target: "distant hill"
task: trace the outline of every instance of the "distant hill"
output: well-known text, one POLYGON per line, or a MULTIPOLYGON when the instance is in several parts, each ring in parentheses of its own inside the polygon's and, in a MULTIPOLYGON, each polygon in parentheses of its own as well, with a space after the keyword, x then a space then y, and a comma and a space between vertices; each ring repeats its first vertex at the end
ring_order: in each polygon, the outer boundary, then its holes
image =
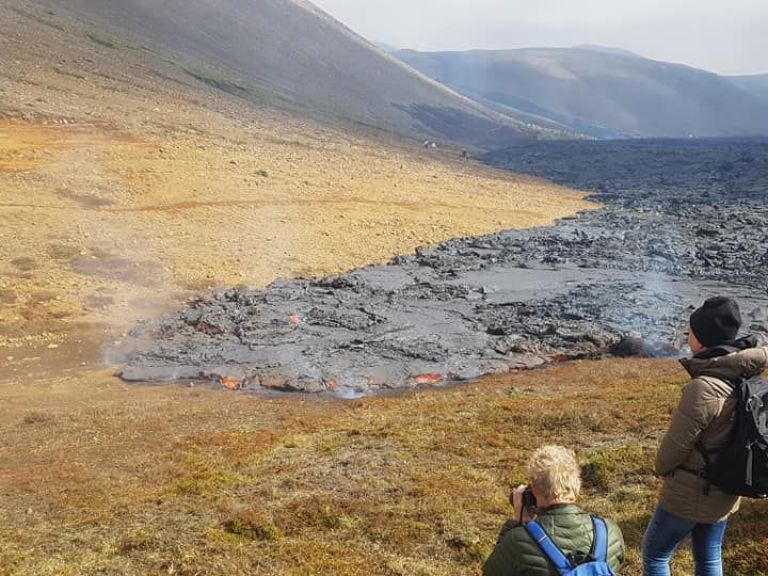
POLYGON ((614 55, 642 58, 639 54, 633 52, 622 48, 589 44, 578 45, 572 47, 574 49, 589 50, 614 55))
POLYGON ((768 102, 768 74, 759 75, 731 76, 726 78, 741 89, 752 94, 752 95, 768 102))
POLYGON ((395 54, 398 50, 399 49, 387 43, 383 42, 375 42, 375 45, 380 49, 386 53, 391 54, 395 54))
POLYGON ((199 81, 237 96, 314 115, 321 114, 408 135, 478 144, 497 144, 536 137, 541 129, 506 117, 423 76, 355 34, 308 2, 297 0, 40 0, 37 4, 73 19, 91 23, 97 35, 127 37, 169 55, 199 81))
POLYGON ((429 53, 405 50, 395 53, 399 58, 430 77, 509 115, 524 114, 531 120, 543 123, 547 120, 557 125, 601 137, 710 137, 768 135, 768 106, 760 94, 765 93, 765 77, 729 78, 681 65, 655 61, 618 49, 584 46, 567 49, 545 48, 493 51, 441 52, 429 53))

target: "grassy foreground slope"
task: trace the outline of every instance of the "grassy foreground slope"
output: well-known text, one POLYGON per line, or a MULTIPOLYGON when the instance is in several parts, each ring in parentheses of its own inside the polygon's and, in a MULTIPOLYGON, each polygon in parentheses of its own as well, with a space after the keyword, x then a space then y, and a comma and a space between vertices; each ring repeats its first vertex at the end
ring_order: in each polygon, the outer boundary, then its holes
MULTIPOLYGON (((639 546, 659 485, 650 472, 657 442, 684 380, 681 368, 668 361, 608 361, 559 366, 549 370, 494 378, 466 387, 350 402, 293 397, 245 396, 195 388, 156 389, 138 395, 102 374, 84 382, 76 372, 68 376, 82 395, 81 404, 68 403, 60 381, 25 382, 6 392, 2 435, 6 443, 1 474, 4 506, 0 510, 0 574, 31 575, 120 574, 153 575, 233 574, 440 575, 476 574, 509 510, 506 500, 509 486, 524 479, 523 460, 540 443, 557 442, 575 447, 584 466, 585 502, 591 510, 617 518, 630 548, 624 575, 640 575, 639 546)), ((725 545, 726 574, 763 575, 768 569, 763 551, 768 541, 768 511, 764 505, 749 502, 731 523, 725 545)), ((675 560, 674 573, 690 573, 691 556, 686 550, 675 560)))

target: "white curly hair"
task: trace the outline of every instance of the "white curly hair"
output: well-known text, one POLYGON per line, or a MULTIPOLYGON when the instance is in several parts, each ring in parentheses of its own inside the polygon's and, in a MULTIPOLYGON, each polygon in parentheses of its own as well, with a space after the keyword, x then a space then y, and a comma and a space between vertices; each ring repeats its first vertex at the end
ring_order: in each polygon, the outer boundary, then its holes
POLYGON ((581 489, 581 471, 574 451, 564 447, 555 445, 548 445, 538 448, 529 459, 527 468, 530 481, 538 493, 552 501, 567 503, 576 502, 581 489))

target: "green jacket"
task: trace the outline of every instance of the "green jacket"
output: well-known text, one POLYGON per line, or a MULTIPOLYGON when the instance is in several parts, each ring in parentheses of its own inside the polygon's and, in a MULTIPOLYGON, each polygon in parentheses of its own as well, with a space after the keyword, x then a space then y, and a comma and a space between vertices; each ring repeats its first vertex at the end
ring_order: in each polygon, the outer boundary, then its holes
MULTIPOLYGON (((557 572, 528 534, 525 528, 514 520, 509 520, 502 529, 496 547, 485 563, 483 571, 483 576, 557 576, 557 572)), ((580 552, 586 555, 591 551, 594 534, 591 516, 574 505, 561 505, 550 508, 539 515, 536 520, 555 543, 566 555, 580 552)), ((617 574, 624 558, 624 543, 621 531, 613 521, 605 519, 608 535, 608 563, 617 574)))

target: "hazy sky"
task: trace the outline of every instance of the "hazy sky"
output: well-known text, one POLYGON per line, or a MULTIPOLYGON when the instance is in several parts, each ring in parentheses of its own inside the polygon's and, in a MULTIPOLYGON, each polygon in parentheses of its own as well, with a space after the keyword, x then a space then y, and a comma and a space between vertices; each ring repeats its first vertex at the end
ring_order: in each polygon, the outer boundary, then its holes
POLYGON ((411 48, 423 50, 461 50, 473 48, 512 48, 538 46, 570 46, 578 44, 598 44, 625 48, 651 58, 683 63, 725 74, 768 73, 768 0, 562 0, 311 0, 316 4, 369 40, 386 43, 398 48, 411 48))

